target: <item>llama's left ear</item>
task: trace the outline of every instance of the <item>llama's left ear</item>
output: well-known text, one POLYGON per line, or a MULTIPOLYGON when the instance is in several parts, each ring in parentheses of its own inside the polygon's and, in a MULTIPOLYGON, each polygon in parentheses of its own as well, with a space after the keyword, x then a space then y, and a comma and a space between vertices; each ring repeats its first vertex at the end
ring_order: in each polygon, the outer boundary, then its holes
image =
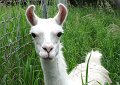
POLYGON ((58 4, 58 8, 59 10, 57 14, 54 18, 57 23, 57 24, 62 25, 63 25, 63 24, 66 19, 68 12, 67 8, 62 4, 60 4, 62 3, 58 4))

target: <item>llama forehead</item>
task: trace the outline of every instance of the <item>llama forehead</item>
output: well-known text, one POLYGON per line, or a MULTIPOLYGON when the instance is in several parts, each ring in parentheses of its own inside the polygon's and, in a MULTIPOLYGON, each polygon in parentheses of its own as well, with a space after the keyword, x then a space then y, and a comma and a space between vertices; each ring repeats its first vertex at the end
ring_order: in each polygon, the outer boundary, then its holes
POLYGON ((38 34, 42 33, 43 34, 49 34, 54 33, 54 34, 58 32, 63 32, 62 26, 61 26, 57 24, 56 23, 54 19, 40 19, 38 22, 38 24, 32 27, 31 28, 30 32, 33 33, 31 32, 38 34))

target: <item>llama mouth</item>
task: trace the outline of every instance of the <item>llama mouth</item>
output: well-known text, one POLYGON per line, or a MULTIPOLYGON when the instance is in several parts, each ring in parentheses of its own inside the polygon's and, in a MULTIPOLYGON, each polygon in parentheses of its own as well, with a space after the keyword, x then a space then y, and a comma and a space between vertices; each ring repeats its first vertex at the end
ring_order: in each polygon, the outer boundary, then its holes
POLYGON ((52 57, 51 59, 48 55, 48 57, 42 59, 47 60, 52 60, 52 57))
POLYGON ((52 60, 52 58, 51 58, 49 53, 47 54, 49 55, 43 58, 45 60, 52 60))

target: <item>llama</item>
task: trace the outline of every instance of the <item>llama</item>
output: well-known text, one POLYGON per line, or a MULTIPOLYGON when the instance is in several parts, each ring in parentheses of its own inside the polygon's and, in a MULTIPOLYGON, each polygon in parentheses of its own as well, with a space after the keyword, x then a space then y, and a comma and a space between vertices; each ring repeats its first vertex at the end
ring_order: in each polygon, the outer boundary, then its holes
POLYGON ((99 85, 98 81, 99 82, 103 85, 107 82, 111 84, 111 80, 108 75, 108 71, 102 66, 100 61, 102 54, 97 51, 91 51, 91 52, 87 54, 86 60, 84 63, 80 64, 77 65, 69 75, 67 72, 67 66, 65 60, 63 56, 62 48, 62 44, 60 42, 60 38, 62 35, 64 31, 62 28, 65 21, 68 13, 67 9, 62 3, 58 4, 58 8, 59 10, 57 14, 54 18, 43 19, 38 17, 35 13, 35 7, 34 5, 30 5, 27 9, 26 11, 26 15, 27 19, 31 26, 31 28, 30 33, 34 41, 36 52, 39 55, 42 68, 44 76, 44 79, 45 85, 82 85, 82 80, 80 79, 84 78, 83 79, 85 83, 86 73, 86 65, 88 61, 89 56, 91 57, 89 61, 88 76, 88 85, 99 85), (82 78, 81 77, 82 74, 82 78))

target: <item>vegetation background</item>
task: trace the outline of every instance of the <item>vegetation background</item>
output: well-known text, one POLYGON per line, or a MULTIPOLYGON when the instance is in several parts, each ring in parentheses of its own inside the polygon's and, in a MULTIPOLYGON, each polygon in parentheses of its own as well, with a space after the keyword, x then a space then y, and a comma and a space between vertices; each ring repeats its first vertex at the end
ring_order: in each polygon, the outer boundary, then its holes
MULTIPOLYGON (((92 50, 100 50, 100 51, 103 55, 102 62, 103 66, 110 72, 110 76, 112 80, 112 85, 120 85, 120 16, 119 3, 116 4, 110 1, 104 0, 105 1, 89 0, 84 0, 82 5, 78 3, 82 2, 82 0, 73 0, 75 4, 71 3, 71 0, 69 0, 68 6, 69 12, 68 17, 64 26, 65 33, 64 34, 61 41, 64 45, 63 52, 64 50, 64 54, 68 67, 68 72, 69 72, 78 64, 84 62, 84 60, 86 53, 92 50), (93 1, 98 1, 96 2, 93 1)), ((26 20, 25 13, 27 6, 33 3, 36 4, 36 12, 41 18, 42 16, 42 6, 37 2, 28 1, 24 3, 12 1, 11 2, 4 0, 2 1, 4 2, 0 1, 0 8, 0 60, 0 85, 44 85, 43 81, 43 76, 39 60, 39 56, 36 55, 34 47, 31 36, 29 34, 30 27, 26 20)), ((47 1, 48 13, 48 17, 52 17, 56 14, 57 10, 57 5, 58 1, 54 0, 47 1)), ((63 1, 60 2, 64 2, 64 0, 63 1)))

